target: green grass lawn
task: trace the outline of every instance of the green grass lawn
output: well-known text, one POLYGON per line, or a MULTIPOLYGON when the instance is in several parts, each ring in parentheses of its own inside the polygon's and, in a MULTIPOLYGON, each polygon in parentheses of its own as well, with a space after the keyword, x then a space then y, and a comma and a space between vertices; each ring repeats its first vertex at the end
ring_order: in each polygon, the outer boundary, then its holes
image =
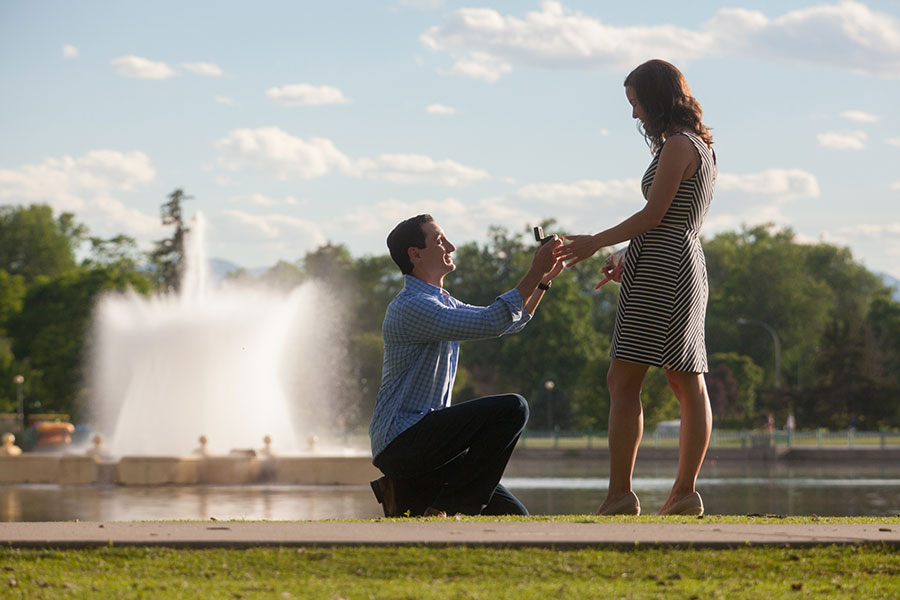
MULTIPOLYGON (((214 549, 128 548, 109 547, 89 550, 0 549, 0 598, 49 598, 72 597, 103 598, 310 598, 354 600, 376 598, 426 599, 689 598, 900 598, 900 552, 884 545, 830 546, 808 548, 747 547, 724 550, 640 546, 624 550, 604 548, 576 549, 469 547, 374 547, 214 549)), ((868 523, 899 524, 900 519, 791 517, 787 519, 735 517, 704 517, 705 523, 868 523)), ((551 516, 531 520, 617 522, 697 522, 697 518, 551 516)), ((471 520, 496 520, 482 517, 471 520)))
POLYGON ((3 549, 0 554, 2 577, 0 598, 44 598, 77 597, 116 598, 313 598, 350 600, 376 598, 440 599, 671 598, 788 598, 808 597, 891 598, 900 593, 900 560, 894 550, 881 546, 833 546, 816 548, 742 548, 730 550, 704 550, 645 548, 630 550, 591 549, 561 550, 531 548, 515 549, 457 547, 435 548, 396 547, 282 548, 179 550, 164 548, 110 548, 68 551, 3 549))

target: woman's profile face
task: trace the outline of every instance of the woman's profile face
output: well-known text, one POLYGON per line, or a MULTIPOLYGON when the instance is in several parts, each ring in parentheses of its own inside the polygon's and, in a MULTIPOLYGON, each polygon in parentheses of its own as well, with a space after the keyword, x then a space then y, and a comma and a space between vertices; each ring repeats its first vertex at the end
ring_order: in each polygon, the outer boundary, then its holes
POLYGON ((643 109, 638 101, 636 93, 633 87, 626 85, 625 90, 626 96, 632 107, 632 118, 638 119, 644 124, 644 114, 643 109))

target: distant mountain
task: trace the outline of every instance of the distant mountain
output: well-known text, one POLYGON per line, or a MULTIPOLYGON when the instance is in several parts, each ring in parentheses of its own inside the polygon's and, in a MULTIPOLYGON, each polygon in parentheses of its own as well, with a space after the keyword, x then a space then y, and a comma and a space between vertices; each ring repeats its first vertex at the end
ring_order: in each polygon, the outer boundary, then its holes
POLYGON ((219 282, 223 280, 227 274, 242 268, 241 266, 227 260, 218 258, 210 258, 209 262, 210 273, 214 281, 219 282))
MULTIPOLYGON (((217 258, 211 258, 209 261, 210 272, 214 281, 220 282, 230 273, 245 268, 241 266, 225 259, 217 258)), ((271 267, 254 267, 246 269, 249 275, 256 277, 268 271, 271 267)))
POLYGON ((888 274, 884 273, 879 273, 880 276, 885 284, 886 285, 893 288, 892 296, 895 300, 900 301, 900 280, 888 274))

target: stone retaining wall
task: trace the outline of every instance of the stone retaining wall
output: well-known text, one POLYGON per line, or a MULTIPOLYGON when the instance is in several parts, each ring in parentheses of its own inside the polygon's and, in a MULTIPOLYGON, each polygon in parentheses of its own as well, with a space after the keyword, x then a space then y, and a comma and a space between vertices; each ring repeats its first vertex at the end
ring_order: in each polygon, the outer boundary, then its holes
POLYGON ((30 483, 53 484, 181 485, 198 484, 234 485, 260 483, 278 483, 308 485, 367 485, 369 481, 381 476, 368 456, 290 456, 269 458, 241 455, 209 456, 126 456, 117 461, 103 460, 97 457, 84 455, 26 453, 19 456, 0 456, 0 484, 30 483))

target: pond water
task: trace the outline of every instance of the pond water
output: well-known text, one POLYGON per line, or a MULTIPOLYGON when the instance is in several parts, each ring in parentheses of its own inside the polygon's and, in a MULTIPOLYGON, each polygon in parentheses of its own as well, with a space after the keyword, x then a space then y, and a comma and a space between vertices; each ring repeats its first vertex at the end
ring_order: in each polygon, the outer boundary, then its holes
MULTIPOLYGON (((381 517, 381 511, 368 486, 301 486, 279 485, 226 486, 205 485, 133 487, 117 486, 0 485, 0 521, 207 519, 292 520, 381 517)), ((703 496, 708 514, 762 514, 844 516, 892 516, 900 514, 900 465, 887 462, 869 463, 767 463, 723 462, 704 465, 697 487, 703 496)), ((534 514, 592 514, 605 495, 608 474, 605 466, 587 461, 528 461, 512 461, 503 481, 534 514)), ((665 500, 674 477, 675 463, 639 462, 635 470, 634 489, 641 499, 644 514, 653 514, 665 500)))

